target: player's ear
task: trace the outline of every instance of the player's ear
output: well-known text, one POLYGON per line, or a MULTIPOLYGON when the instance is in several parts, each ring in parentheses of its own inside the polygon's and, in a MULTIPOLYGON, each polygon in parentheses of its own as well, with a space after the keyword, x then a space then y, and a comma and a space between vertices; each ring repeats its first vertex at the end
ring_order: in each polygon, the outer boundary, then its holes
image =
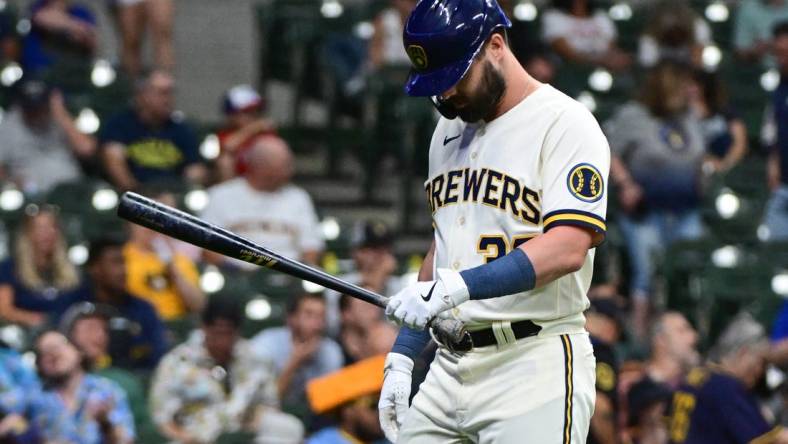
POLYGON ((490 57, 496 60, 500 60, 503 56, 504 51, 506 46, 506 40, 503 34, 499 32, 494 32, 490 37, 487 43, 486 51, 490 57))

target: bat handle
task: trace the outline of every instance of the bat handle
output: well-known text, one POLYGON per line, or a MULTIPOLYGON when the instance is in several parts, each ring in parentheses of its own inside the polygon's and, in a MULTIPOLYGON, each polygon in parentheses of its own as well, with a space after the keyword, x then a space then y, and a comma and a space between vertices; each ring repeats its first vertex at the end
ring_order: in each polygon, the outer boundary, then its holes
POLYGON ((458 320, 452 319, 448 319, 434 318, 430 324, 437 339, 446 347, 453 351, 469 351, 473 346, 471 338, 465 327, 464 323, 458 320))

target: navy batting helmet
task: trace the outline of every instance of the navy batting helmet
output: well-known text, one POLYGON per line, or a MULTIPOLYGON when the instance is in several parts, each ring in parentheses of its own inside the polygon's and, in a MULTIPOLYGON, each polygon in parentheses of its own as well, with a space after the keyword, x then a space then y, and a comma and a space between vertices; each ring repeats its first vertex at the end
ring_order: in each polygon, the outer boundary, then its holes
POLYGON ((503 27, 511 27, 511 23, 495 0, 420 0, 410 15, 404 28, 403 39, 404 45, 413 67, 405 88, 406 93, 411 96, 437 96, 453 87, 467 72, 476 56, 489 36, 497 29, 503 27))

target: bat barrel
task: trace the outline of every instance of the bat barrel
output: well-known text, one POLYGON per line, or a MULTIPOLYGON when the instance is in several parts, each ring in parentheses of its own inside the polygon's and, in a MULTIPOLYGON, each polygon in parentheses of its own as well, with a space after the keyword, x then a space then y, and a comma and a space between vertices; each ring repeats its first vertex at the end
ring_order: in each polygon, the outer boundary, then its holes
POLYGON ((118 209, 118 215, 122 218, 175 238, 224 255, 257 265, 267 267, 323 286, 339 292, 347 294, 381 307, 386 307, 387 298, 344 281, 317 269, 279 255, 244 238, 189 214, 154 201, 135 193, 127 192, 122 197, 118 209))

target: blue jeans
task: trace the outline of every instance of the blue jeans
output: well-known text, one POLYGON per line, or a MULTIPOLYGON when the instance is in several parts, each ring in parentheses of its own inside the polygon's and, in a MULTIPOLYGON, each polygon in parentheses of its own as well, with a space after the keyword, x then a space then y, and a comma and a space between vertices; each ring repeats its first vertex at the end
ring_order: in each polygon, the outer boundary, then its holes
POLYGON ((772 195, 767 205, 764 223, 769 230, 769 240, 788 240, 788 185, 781 185, 772 195))
POLYGON ((699 210, 692 209, 678 212, 673 212, 664 210, 652 212, 640 219, 633 219, 624 215, 618 220, 627 248, 631 268, 630 287, 631 294, 645 296, 649 295, 652 289, 652 277, 654 273, 655 256, 662 254, 667 246, 676 241, 698 239, 704 234, 699 210))

